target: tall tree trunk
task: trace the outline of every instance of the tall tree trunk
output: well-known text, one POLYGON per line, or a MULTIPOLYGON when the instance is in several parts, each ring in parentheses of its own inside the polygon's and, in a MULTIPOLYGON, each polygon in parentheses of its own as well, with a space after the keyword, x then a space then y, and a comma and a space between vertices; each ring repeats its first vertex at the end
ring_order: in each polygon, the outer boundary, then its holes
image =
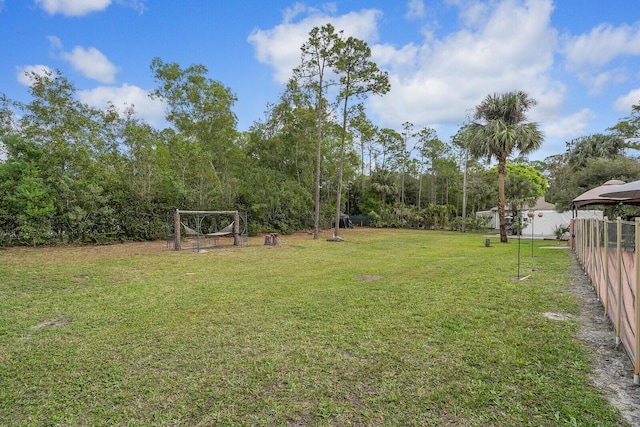
POLYGON ((468 156, 468 152, 469 152, 468 148, 465 148, 465 161, 464 165, 463 186, 462 209, 462 216, 463 220, 461 225, 462 227, 462 232, 466 232, 466 219, 467 197, 467 176, 468 156))
POLYGON ((403 158, 403 168, 401 176, 401 206, 404 207, 405 203, 405 197, 404 199, 405 193, 404 187, 405 179, 405 169, 406 159, 403 158))
POLYGON ((316 162, 316 173, 315 188, 315 192, 314 215, 314 232, 313 236, 314 240, 317 240, 319 236, 319 227, 320 205, 320 182, 321 160, 321 141, 320 128, 319 133, 317 145, 316 162))
POLYGON ((361 175, 363 179, 363 183, 364 182, 365 170, 365 151, 364 142, 362 139, 362 134, 361 137, 361 141, 360 139, 361 147, 361 175))
POLYGON ((319 238, 319 228, 320 206, 320 184, 321 162, 322 131, 322 88, 323 80, 321 73, 319 80, 319 84, 317 106, 317 141, 316 164, 315 195, 315 199, 314 208, 315 208, 314 229, 313 239, 316 240, 319 238))
POLYGON ((445 180, 445 193, 446 195, 445 197, 446 203, 444 204, 449 205, 449 180, 447 177, 445 180))
POLYGON ((422 186, 423 175, 424 174, 420 173, 419 182, 418 202, 418 210, 422 209, 421 208, 421 204, 422 186))
MULTIPOLYGON (((338 187, 337 192, 336 207, 335 222, 334 237, 339 237, 339 225, 341 210, 341 196, 343 176, 344 162, 344 153, 345 147, 346 129, 347 119, 348 109, 347 111, 349 95, 346 95, 344 99, 343 112, 343 122, 341 140, 339 172, 338 187)), ((347 94, 348 92, 348 86, 347 87, 347 94)), ((348 85, 348 79, 346 84, 348 85)))
POLYGON ((435 205, 437 202, 436 197, 435 174, 432 168, 430 176, 430 187, 431 199, 431 203, 435 205))
POLYGON ((508 241, 506 232, 505 213, 505 185, 506 163, 506 158, 498 158, 498 172, 499 194, 498 212, 499 216, 500 232, 500 239, 501 243, 507 243, 508 241))

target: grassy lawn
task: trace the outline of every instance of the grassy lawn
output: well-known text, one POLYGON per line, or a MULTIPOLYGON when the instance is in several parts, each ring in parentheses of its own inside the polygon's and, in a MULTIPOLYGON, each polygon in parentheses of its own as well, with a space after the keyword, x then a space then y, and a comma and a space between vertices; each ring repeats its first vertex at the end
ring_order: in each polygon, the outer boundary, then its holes
POLYGON ((163 242, 80 248, 9 249, 0 252, 0 425, 224 425, 551 426, 624 426, 616 410, 589 383, 590 357, 586 347, 576 338, 577 322, 552 320, 543 313, 577 314, 578 306, 568 291, 570 258, 565 250, 544 249, 556 243, 537 241, 533 259, 529 240, 522 240, 521 273, 529 279, 516 282, 518 240, 502 246, 495 238, 487 249, 482 235, 423 231, 358 229, 345 231, 343 244, 312 239, 311 235, 279 236, 280 247, 267 247, 257 238, 246 248, 215 249, 204 253, 167 251, 163 242))

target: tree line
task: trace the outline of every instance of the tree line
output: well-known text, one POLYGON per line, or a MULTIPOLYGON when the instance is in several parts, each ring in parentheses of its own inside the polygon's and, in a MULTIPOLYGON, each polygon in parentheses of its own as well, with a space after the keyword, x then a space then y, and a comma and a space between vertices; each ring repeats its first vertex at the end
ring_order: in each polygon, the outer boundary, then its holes
POLYGON ((525 112, 536 102, 521 92, 490 95, 476 108, 473 122, 467 123, 448 141, 442 141, 433 128, 416 129, 410 121, 401 124, 401 131, 377 127, 367 115, 362 101, 368 96, 383 96, 390 88, 386 73, 378 69, 365 42, 344 35, 329 24, 312 30, 301 50, 301 61, 280 96, 248 130, 239 132, 233 108, 237 98, 229 87, 208 77, 204 65, 182 66, 156 58, 149 64, 156 86, 150 95, 166 104, 166 127, 158 130, 137 116, 133 105, 121 112, 112 105, 105 109, 94 108, 77 100, 75 86, 60 72, 30 73, 30 102, 22 103, 0 96, 0 140, 4 158, 0 163, 0 244, 102 243, 165 238, 173 210, 238 210, 247 214, 249 233, 312 231, 333 226, 337 238, 340 213, 366 218, 372 226, 469 229, 483 226, 473 214, 497 205, 515 211, 520 203, 547 193, 547 198, 563 207, 576 193, 600 178, 640 179, 637 161, 626 154, 632 141, 638 138, 639 112, 637 108, 606 134, 587 136, 568 143, 566 152, 542 162, 530 162, 523 156, 538 148, 543 138, 535 123, 527 122, 525 112), (489 167, 485 160, 497 160, 497 166, 489 167))

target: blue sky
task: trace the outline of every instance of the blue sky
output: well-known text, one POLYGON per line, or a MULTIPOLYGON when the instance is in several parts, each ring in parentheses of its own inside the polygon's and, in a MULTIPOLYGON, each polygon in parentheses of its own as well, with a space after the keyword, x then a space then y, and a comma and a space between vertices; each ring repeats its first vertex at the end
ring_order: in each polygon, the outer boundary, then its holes
POLYGON ((24 70, 58 69, 77 87, 80 100, 102 108, 110 100, 117 106, 133 104, 139 115, 155 126, 162 126, 163 105, 145 96, 154 86, 149 66, 153 57, 182 65, 201 64, 208 68, 210 77, 230 88, 239 97, 234 109, 239 119, 239 130, 247 130, 255 120, 262 119, 268 103, 276 102, 292 69, 300 63, 300 47, 313 27, 331 22, 338 30, 367 41, 379 66, 390 73, 391 91, 383 97, 369 97, 366 110, 376 125, 401 130, 402 122, 411 121, 416 129, 432 126, 445 142, 463 124, 468 113, 489 94, 515 90, 526 90, 538 103, 529 116, 546 133, 543 147, 530 158, 539 160, 564 151, 566 140, 603 131, 631 112, 631 105, 640 103, 640 0, 445 0, 437 1, 415 0, 381 1, 342 0, 331 2, 268 0, 222 1, 198 0, 0 0, 0 92, 15 100, 30 101, 24 70))

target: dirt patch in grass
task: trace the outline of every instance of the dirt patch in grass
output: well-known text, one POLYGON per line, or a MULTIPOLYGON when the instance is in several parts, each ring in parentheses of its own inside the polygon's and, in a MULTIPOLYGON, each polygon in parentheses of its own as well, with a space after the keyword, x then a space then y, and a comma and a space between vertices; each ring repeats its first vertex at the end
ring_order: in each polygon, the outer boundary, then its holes
POLYGON ((33 329, 38 330, 43 329, 54 328, 62 326, 68 324, 68 319, 62 319, 58 320, 52 320, 40 323, 40 324, 33 326, 33 329))
MULTIPOLYGON (((135 255, 149 254, 165 252, 169 250, 165 241, 154 241, 152 242, 135 242, 106 245, 56 245, 40 247, 13 247, 6 249, 3 255, 8 258, 12 256, 32 252, 37 253, 38 257, 38 262, 53 262, 60 263, 73 262, 74 260, 91 261, 96 261, 108 259, 128 258, 135 255)), ((24 256, 20 259, 24 260, 24 256)))
POLYGON ((373 281, 378 280, 382 278, 382 276, 370 275, 362 275, 364 276, 360 276, 354 277, 354 280, 363 281, 373 281))
POLYGON ((546 312, 544 315, 546 317, 553 320, 563 321, 568 319, 569 318, 568 316, 563 314, 557 313, 546 312))
POLYGON ((573 265, 571 292, 577 295, 581 310, 577 320, 581 325, 579 336, 591 349, 595 360, 593 380, 597 387, 604 390, 606 396, 612 404, 619 408, 624 417, 631 425, 636 426, 640 425, 640 387, 633 383, 633 364, 624 350, 619 346, 615 346, 615 331, 609 320, 604 314, 604 309, 588 279, 576 260, 573 265))
MULTIPOLYGON (((38 262, 69 263, 79 260, 83 262, 87 262, 128 258, 139 255, 148 255, 174 252, 171 246, 164 240, 157 241, 120 243, 108 245, 56 245, 36 247, 11 247, 4 250, 1 255, 10 260, 13 255, 19 255, 31 252, 37 253, 38 257, 38 262)), ((261 236, 248 238, 248 246, 262 246, 261 241, 262 237, 261 236)), ((87 274, 76 276, 77 279, 85 279, 90 276, 87 274)), ((197 253, 190 249, 183 249, 184 252, 190 252, 197 253)), ((206 249, 199 252, 204 253, 208 252, 206 249)), ((20 257, 21 261, 24 262, 25 257, 20 257)), ((228 245, 229 248, 235 248, 234 246, 228 245)))
MULTIPOLYGON (((55 245, 32 247, 15 247, 3 248, 1 253, 4 258, 8 260, 15 256, 23 255, 25 253, 33 252, 38 254, 38 262, 46 262, 63 263, 78 260, 85 262, 126 258, 138 255, 169 253, 173 252, 173 245, 164 240, 120 243, 105 245, 88 244, 84 245, 55 245)), ((279 235, 280 246, 291 246, 303 241, 313 240, 311 232, 302 232, 289 235, 279 235)), ((272 246, 264 247, 264 235, 249 236, 245 245, 256 248, 275 248, 272 246)), ((333 230, 320 230, 320 238, 324 240, 333 230)), ((232 239, 229 239, 229 244, 222 245, 218 248, 241 249, 232 245, 232 239)), ((354 233, 354 230, 343 230, 346 235, 354 233)), ((198 252, 183 248, 183 252, 198 252)), ((205 253, 209 250, 200 250, 199 253, 205 253)), ((21 262, 25 262, 25 257, 20 257, 21 262)), ((80 279, 89 278, 87 273, 86 277, 76 277, 80 279)))

